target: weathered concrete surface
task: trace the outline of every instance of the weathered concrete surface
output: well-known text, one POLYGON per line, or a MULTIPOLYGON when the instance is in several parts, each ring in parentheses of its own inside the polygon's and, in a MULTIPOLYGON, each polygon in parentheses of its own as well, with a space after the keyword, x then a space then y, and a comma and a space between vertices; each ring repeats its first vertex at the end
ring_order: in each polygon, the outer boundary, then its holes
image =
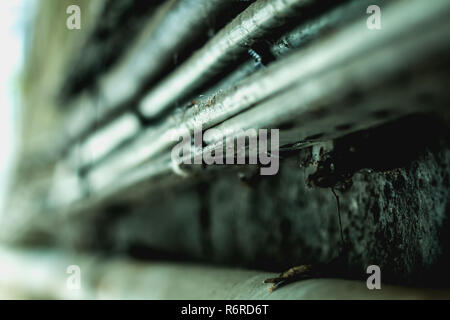
MULTIPOLYGON (((341 246, 336 201, 330 188, 308 187, 307 182, 311 167, 300 167, 310 156, 310 149, 295 155, 284 155, 279 174, 272 177, 251 176, 243 179, 235 172, 220 172, 214 177, 193 187, 188 185, 167 190, 162 194, 154 194, 144 204, 133 204, 114 220, 105 217, 102 228, 108 229, 108 237, 96 237, 96 243, 113 251, 129 253, 139 258, 183 257, 217 263, 277 271, 299 264, 325 262, 338 255, 341 246), (169 256, 160 253, 169 252, 169 256)), ((323 157, 322 172, 326 179, 322 186, 333 185, 340 199, 343 230, 352 276, 364 274, 367 266, 373 264, 380 265, 385 280, 397 283, 437 285, 449 284, 445 271, 449 265, 450 151, 446 130, 437 123, 424 118, 413 118, 377 129, 336 141, 334 153, 323 157), (332 161, 334 170, 331 174, 325 167, 332 161)))

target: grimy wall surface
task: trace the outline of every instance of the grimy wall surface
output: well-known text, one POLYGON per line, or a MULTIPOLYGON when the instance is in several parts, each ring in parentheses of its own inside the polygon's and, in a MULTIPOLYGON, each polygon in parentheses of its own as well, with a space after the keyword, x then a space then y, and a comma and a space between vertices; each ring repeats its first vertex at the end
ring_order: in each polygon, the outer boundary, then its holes
MULTIPOLYGON (((30 32, 23 86, 20 151, 6 209, 1 215, 0 236, 3 244, 29 250, 50 250, 106 257, 101 270, 108 270, 109 259, 121 258, 130 263, 151 263, 162 260, 177 263, 193 263, 276 272, 301 264, 325 264, 340 256, 340 266, 320 275, 365 280, 367 265, 379 265, 386 284, 448 288, 450 279, 446 273, 450 265, 450 148, 448 114, 449 93, 450 5, 444 0, 427 5, 425 1, 301 1, 295 0, 221 1, 217 0, 115 1, 76 1, 81 10, 81 29, 67 29, 67 8, 73 1, 46 0, 40 2, 30 32), (280 129, 279 172, 274 176, 262 176, 258 165, 174 165, 170 154, 177 141, 171 137, 185 130, 192 133, 198 125, 218 130, 203 141, 204 150, 219 143, 223 134, 239 138, 240 129, 280 129), (371 27, 369 5, 381 7, 381 28, 371 27)), ((133 298, 144 293, 127 288, 133 298)), ((242 274, 229 276, 242 283, 242 274)))

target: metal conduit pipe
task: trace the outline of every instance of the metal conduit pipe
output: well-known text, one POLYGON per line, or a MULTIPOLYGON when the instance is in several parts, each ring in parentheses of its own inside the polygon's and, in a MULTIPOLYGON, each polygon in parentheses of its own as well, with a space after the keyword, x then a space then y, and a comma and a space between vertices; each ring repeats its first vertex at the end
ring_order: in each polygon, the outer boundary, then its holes
MULTIPOLYGON (((317 37, 324 32, 347 22, 357 17, 368 1, 352 1, 341 6, 331 12, 328 12, 318 19, 314 19, 305 24, 303 24, 281 37, 276 43, 272 45, 271 50, 275 57, 280 58, 317 37), (343 13, 347 19, 339 19, 343 13)), ((256 63, 250 57, 247 61, 240 65, 237 69, 233 71, 217 84, 207 89, 201 96, 210 96, 224 89, 228 89, 239 81, 256 72, 261 66, 256 63)), ((101 127, 100 129, 87 138, 86 144, 91 140, 99 140, 103 134, 101 127)), ((97 165, 91 162, 82 161, 80 165, 82 167, 97 165)), ((120 141, 115 144, 111 144, 111 153, 115 147, 120 144, 120 141)), ((98 163, 103 160, 99 158, 94 162, 98 163)), ((201 98, 195 98, 195 100, 201 100, 201 98)))
MULTIPOLYGON (((413 41, 418 48, 411 57, 423 58, 428 53, 427 49, 439 48, 441 41, 435 38, 430 38, 429 46, 423 46, 417 34, 421 34, 420 30, 429 30, 432 34, 433 28, 441 30, 433 21, 439 21, 440 17, 448 15, 450 7, 447 1, 437 1, 433 7, 424 5, 423 1, 401 1, 392 6, 391 10, 385 10, 384 16, 385 30, 380 33, 372 33, 365 28, 364 21, 359 21, 351 26, 308 48, 297 52, 248 78, 229 90, 220 92, 215 96, 195 105, 183 112, 178 113, 159 128, 150 129, 125 150, 108 159, 99 168, 94 168, 89 177, 97 187, 103 185, 108 179, 101 183, 95 183, 106 177, 112 178, 111 172, 115 172, 119 176, 126 170, 135 166, 176 144, 177 138, 186 128, 191 131, 200 125, 204 129, 214 126, 225 120, 230 118, 256 104, 301 82, 306 83, 316 75, 327 71, 376 51, 380 48, 387 47, 397 42, 413 41), (405 21, 399 21, 398 16, 406 11, 413 17, 418 18, 405 21), (347 39, 353 39, 351 44, 347 39)), ((400 50, 397 55, 395 47, 391 54, 401 64, 406 52, 400 50)))
POLYGON ((292 16, 313 0, 258 0, 238 16, 203 47, 146 95, 140 104, 139 109, 146 117, 154 117, 169 107, 177 100, 187 95, 209 79, 215 74, 231 59, 249 48, 254 41, 266 34, 270 30, 281 25, 287 18, 292 16))
MULTIPOLYGON (((311 41, 328 31, 346 24, 353 20, 360 17, 360 15, 371 2, 364 0, 362 1, 352 1, 345 3, 317 18, 300 25, 293 30, 287 33, 277 40, 269 49, 276 58, 280 58, 292 52, 297 48, 301 47, 311 41), (345 15, 345 19, 341 18, 345 15)), ((249 58, 249 59, 228 75, 225 78, 202 94, 203 97, 211 96, 223 90, 228 89, 244 78, 249 76, 257 71, 261 66, 249 58)), ((94 139, 99 140, 99 136, 103 135, 102 130, 100 130, 87 139, 88 141, 94 139)), ((90 162, 81 162, 80 167, 96 165, 90 162)), ((120 141, 115 144, 111 144, 110 150, 112 153, 115 146, 119 145, 120 141)), ((103 159, 98 157, 96 163, 100 163, 103 159)), ((202 101, 202 97, 194 99, 196 101, 202 101)))
POLYGON ((106 124, 113 118, 125 111, 146 82, 156 78, 167 65, 172 62, 173 56, 195 40, 199 35, 207 29, 206 23, 208 17, 217 15, 228 6, 231 2, 219 0, 169 0, 162 4, 154 13, 135 42, 120 61, 106 74, 99 80, 97 97, 92 94, 80 95, 74 102, 74 114, 68 118, 68 122, 64 126, 70 139, 79 140, 84 138, 97 128, 106 124), (96 114, 90 118, 86 118, 86 111, 96 110, 96 114), (97 100, 98 106, 94 105, 97 100))

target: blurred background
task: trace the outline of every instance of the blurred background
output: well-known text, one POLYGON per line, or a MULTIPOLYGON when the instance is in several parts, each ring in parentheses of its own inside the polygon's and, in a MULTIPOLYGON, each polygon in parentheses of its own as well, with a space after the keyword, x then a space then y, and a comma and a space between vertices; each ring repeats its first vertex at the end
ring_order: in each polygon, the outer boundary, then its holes
POLYGON ((0 195, 0 202, 3 208, 5 199, 5 194, 15 150, 14 137, 17 137, 18 128, 19 123, 18 118, 20 107, 20 95, 21 91, 20 82, 20 78, 24 57, 26 19, 30 19, 24 13, 23 7, 24 3, 20 2, 2 4, 2 39, 5 47, 9 49, 4 52, 1 69, 3 69, 1 83, 2 83, 1 100, 2 107, 1 124, 2 131, 1 136, 1 141, 2 151, 0 167, 1 172, 0 195))
POLYGON ((448 298, 450 257, 450 160, 448 111, 450 74, 450 3, 446 0, 372 0, 307 1, 293 0, 155 0, 4 0, 0 5, 0 38, 3 45, 0 62, 0 298, 7 299, 233 299, 448 298), (203 142, 204 151, 223 143, 222 137, 242 138, 245 129, 280 129, 279 173, 261 177, 259 165, 178 165, 172 161, 171 152, 182 132, 199 127, 218 130, 203 142), (327 266, 319 276, 280 287, 270 294, 263 280, 302 264, 327 266), (366 268, 372 264, 381 267, 382 290, 368 290, 366 268))

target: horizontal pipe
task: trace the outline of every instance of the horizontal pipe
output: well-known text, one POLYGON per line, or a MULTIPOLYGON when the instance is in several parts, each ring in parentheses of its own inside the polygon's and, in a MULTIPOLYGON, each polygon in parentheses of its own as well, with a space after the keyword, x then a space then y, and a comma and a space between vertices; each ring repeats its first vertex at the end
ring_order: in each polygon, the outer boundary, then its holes
POLYGON ((227 1, 217 0, 168 0, 159 7, 149 19, 147 24, 143 29, 141 33, 121 60, 106 74, 99 81, 97 93, 85 93, 73 101, 73 114, 69 116, 64 126, 69 138, 73 140, 81 140, 97 128, 106 124, 113 118, 125 111, 145 83, 156 79, 168 64, 173 61, 173 56, 178 53, 196 38, 200 33, 205 32, 205 26, 209 16, 214 16, 231 4, 227 1), (94 115, 86 118, 86 114, 94 115))
MULTIPOLYGON (((295 49, 306 45, 311 41, 319 37, 328 31, 348 23, 361 15, 371 1, 350 1, 322 15, 318 18, 307 22, 287 33, 277 40, 270 48, 273 55, 279 59, 293 51, 295 49)), ((242 64, 218 83, 212 87, 208 88, 201 96, 212 96, 216 93, 228 89, 244 78, 256 72, 262 66, 257 64, 252 58, 242 64)), ((83 167, 91 163, 83 163, 79 164, 83 167)), ((215 67, 213 72, 218 72, 215 67)), ((111 145, 111 150, 116 146, 111 145)), ((206 81, 202 77, 201 81, 206 81)), ((95 131, 94 136, 98 135, 95 131)), ((196 98, 193 100, 202 100, 196 98)))
MULTIPOLYGON (((346 91, 354 89, 354 84, 373 85, 387 81, 389 76, 425 59, 427 55, 443 49, 447 44, 441 41, 441 36, 447 36, 445 18, 449 13, 450 7, 446 1, 436 2, 435 6, 427 6, 421 1, 400 1, 393 8, 384 10, 384 20, 385 30, 378 33, 365 29, 365 20, 357 22, 353 25, 308 48, 297 52, 242 81, 233 88, 204 99, 185 111, 180 111, 158 128, 151 128, 126 149, 116 154, 90 173, 89 177, 98 191, 110 179, 109 184, 116 176, 120 176, 127 170, 154 157, 177 143, 177 137, 187 129, 192 132, 197 127, 201 125, 203 129, 212 127, 246 110, 256 104, 255 111, 250 111, 254 119, 265 118, 265 124, 273 126, 282 118, 287 121, 298 111, 297 116, 307 109, 306 96, 300 99, 296 91, 313 83, 316 89, 312 92, 316 100, 323 96, 329 96, 327 90, 340 97, 342 90, 346 91), (406 12, 411 18, 405 22, 399 21, 398 17, 406 12), (259 107, 259 102, 271 97, 277 102, 270 100, 259 107), (348 78, 347 82, 341 80, 342 75, 348 78), (290 107, 279 108, 286 103, 290 107), (372 81, 372 75, 378 75, 372 81), (339 66, 338 71, 333 71, 339 66)), ((236 125, 227 129, 235 130, 246 123, 239 120, 229 120, 236 125)), ((221 125, 222 133, 227 134, 225 125, 221 125)), ((362 91, 370 97, 370 90, 362 91)), ((256 123, 250 118, 247 123, 256 123)))
POLYGON ((158 85, 145 96, 140 104, 139 109, 146 117, 154 117, 172 105, 176 101, 185 96, 206 82, 232 59, 246 50, 258 39, 265 35, 270 30, 281 25, 285 20, 299 11, 304 5, 309 4, 312 0, 259 0, 250 6, 223 29, 203 47, 165 79, 158 83, 158 85))

